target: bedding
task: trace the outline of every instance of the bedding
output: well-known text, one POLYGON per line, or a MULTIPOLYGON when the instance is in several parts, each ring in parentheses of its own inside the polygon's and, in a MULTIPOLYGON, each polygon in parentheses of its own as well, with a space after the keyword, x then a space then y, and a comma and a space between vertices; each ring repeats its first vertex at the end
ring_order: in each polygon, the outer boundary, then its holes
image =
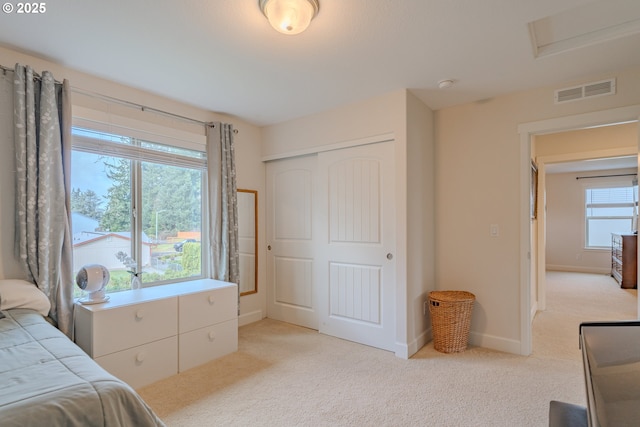
POLYGON ((0 282, 0 310, 4 310, 16 308, 29 308, 37 311, 44 316, 48 315, 51 306, 49 300, 45 294, 33 283, 18 279, 2 279, 0 282))
POLYGON ((61 332, 49 323, 36 310, 20 308, 2 311, 4 318, 0 318, 0 403, 0 426, 31 426, 165 426, 162 422, 133 389, 104 370, 61 332))

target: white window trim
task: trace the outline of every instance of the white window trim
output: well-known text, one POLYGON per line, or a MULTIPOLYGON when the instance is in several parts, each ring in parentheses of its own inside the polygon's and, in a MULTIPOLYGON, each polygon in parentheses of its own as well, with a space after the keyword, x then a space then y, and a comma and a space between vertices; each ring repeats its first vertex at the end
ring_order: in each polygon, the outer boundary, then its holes
MULTIPOLYGON (((583 248, 586 250, 610 250, 611 246, 610 245, 604 246, 588 246, 588 227, 587 210, 586 193, 587 189, 598 188, 619 188, 631 186, 628 180, 622 180, 618 178, 612 179, 603 178, 603 181, 591 182, 584 182, 582 185, 582 202, 583 212, 582 219, 583 233, 582 237, 583 241, 583 248)), ((629 218, 633 221, 633 216, 629 218)), ((606 217, 598 217, 602 219, 606 217)), ((618 219, 622 217, 614 217, 618 219)))
MULTIPOLYGON (((72 127, 82 128, 136 138, 143 140, 197 151, 206 152, 206 136, 195 134, 141 121, 86 108, 74 106, 74 116, 72 120, 72 127), (108 118, 109 123, 86 118, 108 118), (136 130, 126 125, 137 126, 136 130), (157 132, 167 132, 161 135, 157 132)), ((142 284, 146 287, 158 286, 173 283, 184 282, 206 278, 210 277, 209 247, 208 238, 209 234, 208 199, 208 185, 206 161, 181 156, 159 153, 156 160, 163 160, 156 163, 175 166, 179 165, 196 168, 202 170, 201 225, 201 275, 142 284), (179 162, 170 162, 171 158, 179 158, 179 162)), ((137 147, 114 143, 91 142, 90 138, 78 137, 74 135, 72 139, 72 150, 77 150, 126 158, 135 161, 134 167, 141 168, 140 161, 155 161, 146 156, 135 154, 142 152, 137 147)), ((135 226, 135 230, 142 230, 142 215, 136 215, 141 198, 141 179, 132 179, 132 211, 131 224, 135 226)), ((135 239, 132 232, 132 259, 141 260, 142 242, 135 232, 135 239)))

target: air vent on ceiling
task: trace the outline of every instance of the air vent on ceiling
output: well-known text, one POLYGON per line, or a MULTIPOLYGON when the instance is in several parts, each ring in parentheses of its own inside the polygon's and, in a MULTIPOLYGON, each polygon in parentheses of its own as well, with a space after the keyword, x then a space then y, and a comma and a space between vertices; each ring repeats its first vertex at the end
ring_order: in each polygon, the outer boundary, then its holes
POLYGON ((608 95, 612 95, 616 93, 616 83, 615 78, 607 80, 595 82, 579 86, 561 89, 555 91, 554 99, 556 104, 590 98, 608 95))

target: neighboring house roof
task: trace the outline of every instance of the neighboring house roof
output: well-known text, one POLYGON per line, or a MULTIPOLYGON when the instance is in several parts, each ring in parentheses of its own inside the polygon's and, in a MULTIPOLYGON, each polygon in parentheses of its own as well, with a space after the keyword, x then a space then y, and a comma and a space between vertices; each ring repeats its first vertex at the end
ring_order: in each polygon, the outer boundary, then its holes
MULTIPOLYGON (((73 234, 73 246, 76 247, 101 240, 109 237, 113 237, 125 240, 131 240, 131 236, 130 232, 79 232, 73 234)), ((142 236, 142 243, 148 245, 152 243, 150 238, 143 231, 142 236)))
POLYGON ((92 232, 96 231, 99 227, 99 221, 82 214, 76 212, 72 212, 72 228, 74 233, 79 232, 92 232))
MULTIPOLYGON (((131 240, 131 232, 111 232, 97 231, 99 227, 99 221, 82 214, 76 212, 72 212, 73 244, 74 247, 80 246, 86 244, 110 237, 114 237, 127 240, 131 240)), ((142 244, 152 244, 151 240, 143 231, 142 236, 142 244)))

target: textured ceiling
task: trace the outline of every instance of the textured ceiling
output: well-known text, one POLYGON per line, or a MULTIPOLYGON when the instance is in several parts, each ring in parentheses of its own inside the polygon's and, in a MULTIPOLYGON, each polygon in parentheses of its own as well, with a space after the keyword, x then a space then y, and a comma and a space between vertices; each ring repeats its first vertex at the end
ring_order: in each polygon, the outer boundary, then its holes
MULTIPOLYGON (((561 85, 586 76, 605 74, 640 64, 640 34, 635 34, 535 59, 527 23, 592 3, 586 0, 320 0, 320 12, 307 31, 297 36, 282 35, 271 28, 259 9, 257 0, 110 0, 57 0, 46 3, 47 11, 40 15, 0 14, 0 45, 30 54, 91 74, 178 100, 207 110, 231 114, 258 125, 273 124, 407 87, 433 109, 480 100, 515 91, 550 85, 561 85), (454 87, 440 91, 436 84, 443 79, 455 79, 454 87)), ((640 0, 603 0, 623 7, 630 20, 640 19, 640 0)))

